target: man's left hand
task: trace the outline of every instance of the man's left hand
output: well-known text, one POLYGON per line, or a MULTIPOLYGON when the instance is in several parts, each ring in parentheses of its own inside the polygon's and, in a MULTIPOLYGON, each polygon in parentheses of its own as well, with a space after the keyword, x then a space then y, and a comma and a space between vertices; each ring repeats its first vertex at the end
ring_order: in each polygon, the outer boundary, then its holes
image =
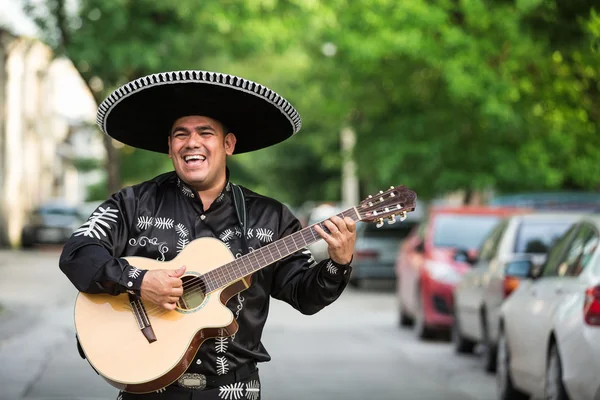
POLYGON ((315 229, 320 236, 328 243, 328 250, 331 260, 338 264, 343 265, 349 264, 351 262, 354 249, 354 245, 356 238, 356 224, 351 218, 347 217, 343 219, 337 216, 335 216, 323 222, 325 226, 326 226, 330 233, 328 233, 322 229, 319 225, 315 225, 315 229))

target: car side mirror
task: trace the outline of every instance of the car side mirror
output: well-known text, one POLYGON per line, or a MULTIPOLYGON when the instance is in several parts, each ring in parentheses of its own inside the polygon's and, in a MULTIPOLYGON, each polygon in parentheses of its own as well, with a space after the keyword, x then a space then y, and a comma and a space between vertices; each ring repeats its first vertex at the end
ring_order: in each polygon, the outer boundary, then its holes
POLYGON ((537 269, 532 261, 528 259, 519 259, 517 260, 512 260, 506 263, 505 268, 505 275, 518 278, 525 278, 536 279, 539 273, 539 269, 537 269))

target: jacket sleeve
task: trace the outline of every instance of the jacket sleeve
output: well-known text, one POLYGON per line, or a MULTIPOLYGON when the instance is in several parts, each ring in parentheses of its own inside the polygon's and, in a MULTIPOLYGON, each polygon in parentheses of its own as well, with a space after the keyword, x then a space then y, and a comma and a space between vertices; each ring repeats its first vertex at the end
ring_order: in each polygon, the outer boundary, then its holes
POLYGON ((121 258, 125 250, 129 233, 129 228, 132 224, 136 201, 131 187, 116 193, 98 207, 81 227, 75 231, 65 245, 59 260, 59 267, 79 291, 90 293, 107 293, 115 295, 128 291, 139 294, 141 283, 146 271, 131 266, 125 259, 121 258))
MULTIPOLYGON (((316 263, 310 251, 305 248, 281 260, 274 265, 274 269, 271 296, 275 298, 286 302, 304 314, 314 314, 333 302, 339 297, 349 281, 351 269, 351 265, 339 265, 328 259, 316 263)), ((301 229, 301 224, 284 205, 280 222, 280 238, 287 236, 301 229)))

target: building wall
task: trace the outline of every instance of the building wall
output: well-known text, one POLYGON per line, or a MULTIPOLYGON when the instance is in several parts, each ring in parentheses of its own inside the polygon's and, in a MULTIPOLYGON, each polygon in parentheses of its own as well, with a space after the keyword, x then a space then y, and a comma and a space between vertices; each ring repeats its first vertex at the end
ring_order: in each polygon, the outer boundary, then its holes
MULTIPOLYGON (((0 31, 0 103, 0 202, 0 246, 19 246, 22 228, 30 211, 43 202, 55 199, 62 199, 71 204, 77 204, 83 201, 85 182, 79 179, 79 174, 72 164, 73 153, 69 139, 78 125, 92 122, 95 116, 95 107, 93 99, 72 64, 65 59, 55 59, 50 48, 38 40, 22 37, 16 37, 0 31)), ((97 132, 89 131, 91 135, 97 136, 97 132)), ((104 154, 97 153, 100 159, 104 154)))

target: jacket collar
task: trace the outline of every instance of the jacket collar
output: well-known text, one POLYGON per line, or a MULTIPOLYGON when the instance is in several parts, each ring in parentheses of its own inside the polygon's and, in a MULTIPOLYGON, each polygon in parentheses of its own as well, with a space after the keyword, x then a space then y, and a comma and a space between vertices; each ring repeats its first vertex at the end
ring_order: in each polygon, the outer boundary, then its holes
MULTIPOLYGON (((179 178, 175 172, 178 190, 181 192, 184 197, 197 201, 201 201, 200 197, 196 189, 189 185, 179 178)), ((214 203, 217 204, 221 203, 225 198, 229 198, 231 194, 230 172, 228 167, 226 167, 226 183, 222 191, 219 195, 215 200, 214 203)))

